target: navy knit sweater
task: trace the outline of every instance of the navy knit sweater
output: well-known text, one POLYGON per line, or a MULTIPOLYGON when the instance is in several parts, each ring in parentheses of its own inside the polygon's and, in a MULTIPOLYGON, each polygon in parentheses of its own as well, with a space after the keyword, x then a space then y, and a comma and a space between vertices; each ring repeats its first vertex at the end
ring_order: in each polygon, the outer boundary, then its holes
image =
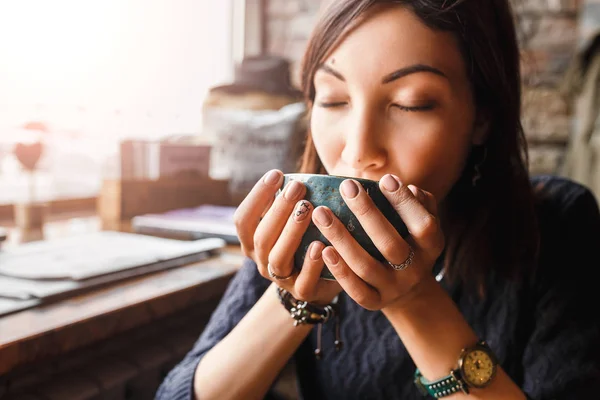
MULTIPOLYGON (((600 265, 598 254, 600 247, 600 216, 594 196, 584 187, 564 179, 549 177, 541 177, 534 180, 536 187, 543 187, 539 192, 538 216, 542 233, 540 264, 535 282, 517 284, 496 279, 489 282, 489 295, 485 301, 473 300, 458 287, 450 287, 442 280, 441 284, 450 294, 477 335, 488 342, 503 368, 531 399, 583 399, 600 398, 600 313, 597 308, 600 303, 600 265)), ((341 331, 344 347, 339 353, 334 350, 334 325, 332 320, 323 326, 323 358, 317 361, 314 356, 317 340, 317 329, 313 330, 295 354, 300 397, 306 399, 422 399, 413 382, 415 366, 392 326, 381 312, 366 311, 343 293, 340 298, 342 320, 341 331)), ((196 367, 203 356, 233 328, 264 292, 270 282, 259 275, 253 262, 248 260, 234 278, 204 331, 192 350, 168 375, 157 392, 156 399, 165 400, 193 399, 193 378, 196 367)))

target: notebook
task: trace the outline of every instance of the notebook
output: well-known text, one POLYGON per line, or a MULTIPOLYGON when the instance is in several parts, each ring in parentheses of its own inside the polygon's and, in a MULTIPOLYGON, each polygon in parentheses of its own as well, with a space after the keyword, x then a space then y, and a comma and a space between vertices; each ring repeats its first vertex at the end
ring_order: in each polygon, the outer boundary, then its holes
POLYGON ((137 216, 132 219, 132 228, 136 233, 152 234, 182 237, 189 239, 211 238, 209 237, 220 238, 231 244, 240 244, 233 218, 236 208, 228 206, 208 205, 203 205, 198 207, 174 210, 158 214, 148 214, 137 216))

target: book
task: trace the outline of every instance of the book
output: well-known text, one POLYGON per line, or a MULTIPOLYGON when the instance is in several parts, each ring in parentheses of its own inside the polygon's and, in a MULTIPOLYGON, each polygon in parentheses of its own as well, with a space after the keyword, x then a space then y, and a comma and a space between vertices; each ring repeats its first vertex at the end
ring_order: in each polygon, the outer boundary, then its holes
POLYGON ((147 214, 134 217, 131 222, 133 231, 137 233, 182 237, 193 240, 204 238, 219 238, 224 240, 229 244, 240 244, 233 218, 236 208, 237 207, 213 205, 203 205, 198 207, 173 210, 162 213, 147 214))

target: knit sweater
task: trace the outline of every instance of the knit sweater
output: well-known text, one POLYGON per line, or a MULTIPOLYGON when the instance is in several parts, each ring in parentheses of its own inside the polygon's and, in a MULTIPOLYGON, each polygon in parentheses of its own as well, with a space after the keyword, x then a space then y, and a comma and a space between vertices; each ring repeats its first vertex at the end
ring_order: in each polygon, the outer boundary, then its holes
MULTIPOLYGON (((600 381, 600 314, 597 307, 600 301, 597 296, 600 273, 598 254, 600 247, 600 215, 595 198, 586 188, 568 180, 554 177, 537 177, 533 182, 538 194, 537 210, 541 233, 540 258, 535 280, 518 283, 489 277, 486 300, 480 301, 464 293, 459 286, 441 282, 477 335, 488 343, 505 371, 530 399, 579 399, 598 398, 598 385, 600 381)), ((334 348, 335 333, 333 320, 323 325, 323 355, 318 361, 313 354, 317 344, 317 328, 313 330, 294 355, 300 399, 422 399, 413 381, 415 366, 402 342, 382 312, 363 309, 343 292, 340 296, 342 351, 336 352, 334 348)), ((248 259, 231 282, 202 334, 191 351, 166 377, 155 396, 157 400, 194 399, 193 377, 195 370, 203 356, 217 343, 230 332, 262 295, 271 282, 259 275, 255 263, 248 259)))

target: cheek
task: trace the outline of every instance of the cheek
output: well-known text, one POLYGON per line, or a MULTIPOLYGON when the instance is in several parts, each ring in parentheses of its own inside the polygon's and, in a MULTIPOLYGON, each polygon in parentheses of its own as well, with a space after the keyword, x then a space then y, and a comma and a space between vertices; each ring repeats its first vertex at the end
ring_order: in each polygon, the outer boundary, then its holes
POLYGON ((340 129, 340 120, 335 118, 331 118, 331 113, 321 112, 316 108, 311 114, 310 129, 314 145, 321 161, 327 171, 331 171, 339 158, 343 149, 343 139, 339 133, 340 129))
POLYGON ((464 167, 465 162, 471 146, 471 131, 468 124, 462 123, 453 123, 451 119, 444 118, 438 120, 434 119, 423 123, 407 123, 400 131, 393 147, 397 149, 395 156, 404 179, 420 187, 433 193, 439 200, 443 199, 460 176, 464 167))

